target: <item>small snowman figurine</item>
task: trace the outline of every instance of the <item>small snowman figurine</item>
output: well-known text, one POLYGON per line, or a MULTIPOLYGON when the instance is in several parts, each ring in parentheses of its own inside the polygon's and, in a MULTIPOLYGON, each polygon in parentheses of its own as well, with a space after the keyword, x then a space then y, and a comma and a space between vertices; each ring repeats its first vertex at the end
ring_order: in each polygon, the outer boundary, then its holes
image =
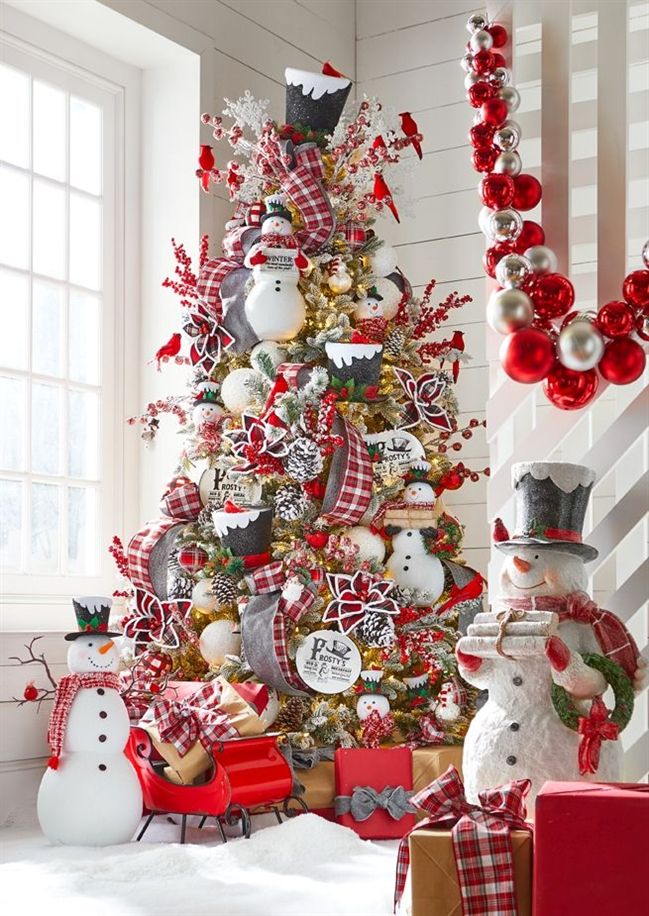
POLYGON ((376 287, 372 287, 367 294, 356 302, 353 315, 357 322, 366 320, 383 318, 384 313, 382 303, 384 298, 377 292, 376 287))
POLYGON ((279 194, 266 197, 266 213, 262 216, 260 240, 251 247, 244 260, 245 267, 252 268, 254 284, 247 296, 245 304, 246 318, 259 340, 280 342, 292 340, 303 326, 306 316, 306 305, 298 286, 301 271, 306 269, 309 263, 293 234, 291 212, 286 208, 284 196, 279 194))
POLYGON ((133 835, 142 815, 142 794, 137 775, 124 753, 129 734, 129 715, 119 692, 118 670, 120 658, 113 638, 121 635, 108 629, 111 599, 102 597, 84 597, 73 600, 79 631, 64 636, 71 644, 68 654, 68 665, 71 673, 59 680, 49 724, 48 737, 52 753, 38 793, 37 810, 39 822, 46 837, 54 844, 88 846, 102 846, 129 842, 133 835))
POLYGON ((388 697, 382 692, 381 683, 384 672, 379 669, 361 670, 362 692, 357 701, 356 708, 357 715, 360 722, 365 722, 375 713, 383 720, 390 712, 390 705, 388 697))
POLYGON ((466 703, 466 692, 459 682, 456 678, 451 678, 443 683, 436 697, 430 701, 429 706, 435 717, 441 725, 455 722, 459 718, 466 703))
POLYGON ((214 428, 221 417, 225 416, 225 409, 217 402, 218 392, 218 386, 212 382, 207 381, 199 384, 197 390, 194 401, 194 406, 192 417, 195 428, 199 431, 203 428, 214 428))

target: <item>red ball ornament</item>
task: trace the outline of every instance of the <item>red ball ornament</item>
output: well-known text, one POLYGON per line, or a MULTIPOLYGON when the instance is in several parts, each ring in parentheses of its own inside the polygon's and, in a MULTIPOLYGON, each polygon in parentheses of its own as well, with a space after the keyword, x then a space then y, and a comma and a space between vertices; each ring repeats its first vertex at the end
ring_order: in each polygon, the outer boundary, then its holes
POLYGON ((501 24, 494 24, 485 29, 492 37, 494 49, 504 47, 507 42, 508 36, 506 29, 501 24))
POLYGON ((487 101, 492 101, 495 99, 496 91, 495 87, 483 80, 471 85, 467 92, 467 98, 472 107, 479 108, 484 105, 487 101))
POLYGON ((23 694, 24 700, 31 702, 37 699, 39 694, 38 690, 33 683, 30 682, 25 686, 23 694))
POLYGON ((494 126, 481 121, 471 127, 469 134, 469 140, 474 149, 491 149, 492 143, 495 130, 494 126))
POLYGON ((493 61, 494 55, 488 50, 481 50, 473 55, 472 63, 473 69, 477 74, 482 75, 490 73, 495 68, 494 59, 493 61))
POLYGON ((604 335, 610 338, 614 338, 628 335, 633 331, 635 323, 635 316, 633 310, 626 302, 618 301, 612 301, 602 306, 598 313, 596 321, 597 326, 604 335))
POLYGON ((529 220, 524 220, 521 232, 516 241, 516 251, 523 254, 528 248, 545 244, 545 233, 542 227, 536 222, 529 220))
POLYGON ((599 371, 606 380, 614 384, 621 385, 629 384, 638 379, 645 369, 646 363, 646 355, 644 350, 638 342, 629 337, 619 337, 607 343, 602 357, 598 365, 599 371))
POLYGON ((490 278, 495 279, 495 270, 498 263, 505 255, 511 253, 515 250, 514 245, 510 242, 504 242, 492 246, 487 249, 483 256, 483 265, 485 272, 490 278))
POLYGON ((325 547, 329 539, 329 535, 327 532, 320 530, 313 530, 315 531, 308 532, 304 535, 306 542, 315 549, 320 549, 325 547))
MULTIPOLYGON (((507 104, 503 99, 495 97, 488 97, 483 103, 481 109, 482 120, 497 127, 501 125, 508 117, 509 111, 507 104)), ((482 84, 478 83, 474 87, 482 84)))
POLYGON ((477 149, 473 151, 472 161, 474 170, 486 173, 491 172, 498 156, 498 151, 494 149, 477 149))
POLYGON ((525 211, 533 209, 540 201, 542 196, 542 188, 540 183, 534 176, 524 173, 514 177, 515 192, 513 200, 513 206, 520 211, 525 211))
POLYGON ((595 368, 580 372, 569 369, 557 362, 543 382, 543 390, 548 400, 555 406, 563 410, 575 410, 586 406, 593 398, 597 391, 599 382, 595 368))
POLYGON ((505 68, 507 64, 505 57, 501 53, 493 51, 493 48, 491 52, 494 63, 493 65, 495 69, 500 67, 505 68))
POLYGON ((481 180, 479 190, 483 204, 489 208, 498 210, 506 208, 511 204, 514 196, 514 181, 509 175, 498 173, 492 173, 487 175, 481 180))
POLYGON ((199 547, 191 546, 180 550, 178 554, 178 562, 181 567, 191 573, 196 573, 203 569, 208 561, 208 556, 205 550, 199 547))
POLYGON ((649 341, 649 315, 643 314, 642 313, 637 316, 635 327, 636 332, 640 338, 646 341, 649 341))
POLYGON ((500 348, 500 360, 506 374, 515 381, 525 384, 532 384, 544 380, 555 363, 555 347, 550 337, 544 332, 534 328, 524 328, 506 336, 500 348))
POLYGON ((531 298, 533 302, 536 316, 542 319, 553 319, 566 314, 574 304, 575 296, 574 288, 569 280, 561 274, 555 273, 536 276, 529 292, 531 298))
POLYGON ((636 270, 627 276, 624 281, 623 288, 623 293, 625 300, 635 306, 640 307, 649 306, 649 270, 636 270))

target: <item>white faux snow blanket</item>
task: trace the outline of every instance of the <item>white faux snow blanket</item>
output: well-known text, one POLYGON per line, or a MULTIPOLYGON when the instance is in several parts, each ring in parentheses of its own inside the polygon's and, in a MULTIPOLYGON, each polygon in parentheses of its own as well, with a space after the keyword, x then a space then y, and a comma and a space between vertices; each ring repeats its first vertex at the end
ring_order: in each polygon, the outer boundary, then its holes
POLYGON ((50 846, 42 836, 17 830, 3 830, 0 842, 4 863, 0 868, 0 884, 8 912, 54 916, 262 916, 387 916, 391 914, 397 844, 362 841, 354 832, 310 813, 274 826, 256 830, 250 840, 232 839, 225 845, 215 842, 215 831, 206 827, 199 831, 188 826, 186 846, 177 844, 179 827, 163 823, 150 829, 153 841, 97 849, 50 846))

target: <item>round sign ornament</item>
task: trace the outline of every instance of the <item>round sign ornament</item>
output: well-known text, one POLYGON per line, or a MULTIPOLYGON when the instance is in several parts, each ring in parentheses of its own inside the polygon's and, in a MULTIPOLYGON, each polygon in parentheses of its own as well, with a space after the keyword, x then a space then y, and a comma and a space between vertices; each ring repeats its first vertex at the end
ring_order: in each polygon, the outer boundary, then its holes
POLYGON ((345 635, 335 631, 322 630, 309 633, 296 651, 296 664, 298 672, 303 681, 314 691, 325 694, 334 694, 342 692, 354 684, 359 676, 362 665, 360 653, 353 641, 345 635))

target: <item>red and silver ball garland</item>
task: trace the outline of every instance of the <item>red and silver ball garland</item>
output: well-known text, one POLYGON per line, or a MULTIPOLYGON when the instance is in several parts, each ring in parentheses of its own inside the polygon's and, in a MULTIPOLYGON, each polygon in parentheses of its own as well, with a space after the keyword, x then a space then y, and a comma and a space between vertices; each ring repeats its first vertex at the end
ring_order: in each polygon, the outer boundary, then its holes
POLYGON ((483 261, 486 274, 500 284, 488 301, 486 316, 490 326, 505 337, 499 354, 503 368, 510 378, 525 385, 543 382, 543 391, 550 402, 562 410, 582 409, 595 397, 601 376, 611 384, 626 385, 638 379, 646 367, 646 353, 638 339, 649 341, 649 241, 644 246, 642 256, 645 269, 633 271, 623 282, 622 299, 604 304, 597 313, 572 311, 576 295, 569 279, 557 270, 557 257, 546 244, 543 227, 523 215, 538 205, 542 195, 541 183, 534 176, 524 173, 518 147, 521 137, 521 126, 511 118, 520 104, 520 95, 511 84, 511 73, 501 52, 508 39, 506 28, 477 12, 466 22, 470 37, 462 62, 467 98, 476 113, 469 135, 474 169, 483 174, 478 188, 483 205, 478 222, 489 243, 483 261))

